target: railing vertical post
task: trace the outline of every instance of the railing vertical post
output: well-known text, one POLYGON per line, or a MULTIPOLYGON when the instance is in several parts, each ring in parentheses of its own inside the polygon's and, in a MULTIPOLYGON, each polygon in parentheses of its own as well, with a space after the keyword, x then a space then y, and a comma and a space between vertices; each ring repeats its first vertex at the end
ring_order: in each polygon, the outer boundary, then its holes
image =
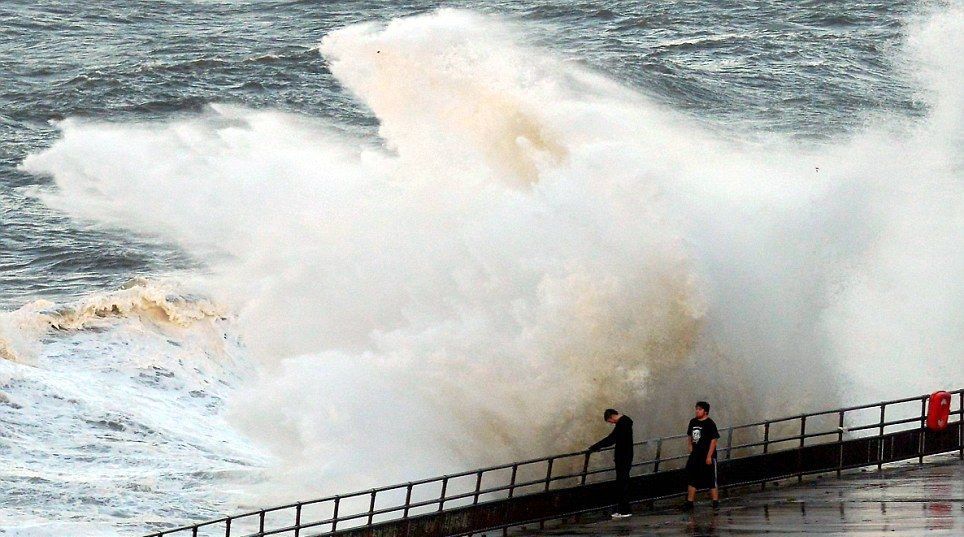
MULTIPOLYGON (((551 482, 554 459, 552 456, 547 459, 547 470, 546 474, 544 491, 548 492, 550 488, 551 482)), ((545 529, 545 519, 541 519, 539 523, 540 530, 545 529)))
POLYGON ((477 476, 473 501, 473 505, 477 505, 479 501, 482 481, 483 471, 477 472, 477 476))
POLYGON ((661 437, 657 439, 655 460, 654 463, 654 468, 653 472, 658 474, 661 460, 661 455, 663 439, 661 437))
POLYGON ((926 420, 927 404, 929 397, 928 395, 923 395, 921 402, 920 429, 919 436, 918 454, 919 464, 923 464, 923 459, 925 450, 926 434, 926 420))
POLYGON ((513 464, 512 469, 509 488, 508 497, 511 498, 514 496, 514 492, 518 470, 518 464, 513 464))
MULTIPOLYGON (((198 530, 199 530, 198 526, 194 526, 192 529, 192 537, 197 537, 198 535, 198 530)), ((158 535, 162 535, 164 534, 160 534, 158 535)))
POLYGON ((444 503, 447 489, 447 485, 449 478, 448 476, 444 476, 442 480, 438 511, 442 511, 444 508, 444 503))
MULTIPOLYGON (((587 450, 584 455, 582 471, 580 475, 580 486, 585 486, 587 481, 591 452, 587 450)), ((573 519, 576 524, 579 524, 581 520, 581 513, 576 513, 573 519)))
POLYGON ((959 458, 964 461, 964 389, 959 394, 959 418, 958 422, 959 432, 959 445, 960 447, 959 458))
POLYGON ((836 473, 837 477, 840 478, 842 473, 844 453, 843 446, 843 437, 845 418, 845 411, 841 409, 838 413, 838 465, 836 473))
POLYGON ((802 414, 801 419, 799 448, 798 453, 798 482, 802 483, 804 470, 803 469, 803 449, 805 444, 806 424, 807 416, 802 414))
POLYGON ((231 533, 231 523, 232 519, 231 518, 227 518, 225 522, 226 522, 225 529, 225 537, 230 537, 231 533))
POLYGON ((406 489, 406 497, 404 507, 403 518, 408 518, 409 516, 411 500, 413 485, 412 483, 408 483, 406 489))
POLYGON ((591 452, 588 451, 585 453, 583 467, 582 471, 581 476, 580 486, 584 486, 586 484, 588 473, 590 460, 591 452))
POLYGON ((878 463, 877 467, 879 471, 882 468, 884 453, 883 439, 885 427, 885 417, 886 403, 881 403, 880 408, 880 416, 878 440, 878 463))
MULTIPOLYGON (((770 431, 770 422, 766 421, 764 424, 764 430, 763 453, 765 456, 768 452, 770 431)), ((761 490, 765 490, 766 484, 766 474, 762 483, 761 484, 761 490)), ((766 460, 764 457, 764 465, 766 460)))
MULTIPOLYGON (((518 463, 514 463, 512 466, 512 470, 510 480, 508 498, 513 498, 515 488, 518 471, 518 463)), ((508 535, 508 527, 504 525, 509 514, 510 509, 501 509, 503 526, 502 533, 504 537, 508 535)))
POLYGON ((301 524, 302 508, 302 504, 298 503, 296 506, 295 515, 295 520, 294 537, 300 537, 301 524))
POLYGON ((728 431, 727 437, 726 456, 726 460, 731 460, 731 455, 733 435, 733 427, 730 427, 728 431))
POLYGON ((265 517, 266 513, 263 509, 259 514, 259 534, 263 535, 265 531, 265 517))
POLYGON ((339 515, 340 497, 336 496, 334 499, 333 513, 332 518, 332 532, 335 532, 337 528, 337 524, 339 515))
POLYGON ((376 500, 377 491, 374 489, 372 489, 370 499, 369 512, 368 521, 368 525, 372 525, 374 515, 376 500))

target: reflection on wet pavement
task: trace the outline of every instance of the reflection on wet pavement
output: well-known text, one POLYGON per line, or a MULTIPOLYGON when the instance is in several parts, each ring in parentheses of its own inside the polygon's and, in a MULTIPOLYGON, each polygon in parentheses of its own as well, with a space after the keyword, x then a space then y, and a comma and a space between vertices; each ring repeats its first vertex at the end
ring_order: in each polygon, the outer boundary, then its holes
POLYGON ((663 535, 712 536, 759 534, 786 535, 810 533, 829 535, 872 535, 883 534, 899 536, 936 535, 964 535, 964 463, 955 455, 929 458, 924 465, 904 464, 889 467, 880 472, 870 469, 846 475, 841 480, 827 476, 796 485, 767 486, 767 490, 733 495, 722 500, 720 509, 714 512, 705 498, 698 498, 697 509, 690 515, 675 510, 675 504, 658 507, 654 512, 637 505, 635 517, 616 521, 603 520, 577 525, 568 525, 540 531, 527 531, 525 535, 580 536, 630 536, 663 535))

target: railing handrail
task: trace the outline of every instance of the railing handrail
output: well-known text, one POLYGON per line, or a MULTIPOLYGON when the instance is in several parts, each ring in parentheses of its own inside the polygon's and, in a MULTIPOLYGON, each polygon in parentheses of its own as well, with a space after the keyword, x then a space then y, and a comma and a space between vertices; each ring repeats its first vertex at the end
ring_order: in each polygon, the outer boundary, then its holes
MULTIPOLYGON (((544 483, 547 491, 551 482, 608 472, 611 468, 588 470, 589 451, 582 450, 513 462, 352 492, 274 506, 150 533, 147 537, 160 537, 169 534, 198 529, 242 519, 258 516, 263 520, 266 514, 284 510, 335 501, 336 506, 342 500, 368 496, 374 497, 379 493, 400 490, 409 491, 405 504, 339 516, 336 509, 331 518, 283 528, 262 531, 253 535, 266 535, 329 524, 335 524, 356 519, 405 510, 404 518, 408 518, 409 509, 437 504, 441 507, 446 502, 497 492, 511 491, 544 483), (412 502, 411 489, 416 486, 434 483, 446 483, 450 480, 471 476, 479 476, 479 485, 482 474, 509 469, 513 470, 512 484, 445 496, 444 486, 440 497, 412 502), (584 455, 587 461, 581 473, 556 476, 551 475, 551 462, 584 455), (538 463, 550 463, 548 476, 519 483, 514 481, 518 468, 538 463)), ((726 451, 727 459, 732 450, 776 444, 797 440, 802 444, 807 439, 850 431, 855 431, 879 428, 882 434, 884 427, 921 421, 925 416, 896 420, 888 422, 883 420, 883 409, 888 406, 918 401, 922 401, 922 408, 931 394, 923 394, 917 396, 788 416, 745 424, 722 427, 721 432, 729 431, 728 445, 718 448, 726 451), (879 422, 826 432, 808 433, 801 429, 801 434, 778 438, 770 438, 768 433, 763 441, 732 446, 732 431, 764 426, 769 430, 770 425, 798 420, 805 424, 807 418, 838 414, 842 417, 845 413, 880 407, 882 413, 879 422)), ((686 433, 646 439, 634 443, 634 447, 653 443, 657 444, 657 458, 636 463, 634 467, 655 463, 657 470, 659 463, 683 459, 686 455, 660 458, 659 449, 665 441, 686 438, 686 433)), ((961 409, 950 412, 964 422, 964 388, 947 392, 961 398, 961 409)), ((608 447, 599 451, 608 451, 615 448, 608 447)))

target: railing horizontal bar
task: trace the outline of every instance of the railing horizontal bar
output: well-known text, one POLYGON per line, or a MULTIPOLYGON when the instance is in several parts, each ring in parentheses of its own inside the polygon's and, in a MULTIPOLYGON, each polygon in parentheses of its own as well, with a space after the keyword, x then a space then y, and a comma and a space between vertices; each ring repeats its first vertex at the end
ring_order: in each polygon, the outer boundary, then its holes
MULTIPOLYGON (((512 486, 508 485, 495 487, 487 489, 481 489, 477 492, 473 489, 471 492, 461 493, 451 496, 447 496, 445 499, 446 502, 455 501, 467 498, 474 498, 477 494, 480 496, 496 492, 507 491, 512 486)), ((438 500, 437 499, 431 502, 437 504, 438 500)))
POLYGON ((921 415, 917 417, 890 421, 884 423, 884 426, 899 425, 909 423, 919 423, 921 419, 921 415))
MULTIPOLYGON (((541 479, 513 484, 509 484, 482 489, 477 492, 473 489, 472 491, 450 495, 448 495, 443 499, 447 502, 473 497, 477 494, 481 495, 506 491, 512 488, 518 489, 539 484, 544 484, 547 480, 541 479)), ((406 507, 404 503, 371 511, 367 510, 349 515, 338 517, 338 522, 347 521, 372 515, 380 515, 395 512, 402 512, 406 507)), ((438 498, 433 498, 422 501, 408 504, 407 507, 411 509, 432 505, 436 505, 440 502, 438 498)), ((561 476, 553 476, 550 481, 557 481, 581 477, 582 473, 575 473, 561 476)), ((331 520, 321 522, 330 524, 331 520)))
POLYGON ((292 532, 297 529, 307 529, 330 524, 334 521, 329 519, 327 520, 318 521, 307 523, 303 523, 299 525, 290 526, 268 530, 247 535, 246 537, 258 537, 281 534, 283 533, 292 532))
POLYGON ((922 396, 920 394, 919 396, 894 400, 884 401, 868 404, 846 407, 836 410, 839 411, 848 412, 867 409, 878 408, 882 405, 890 406, 910 402, 912 401, 919 402, 922 396))
MULTIPOLYGON (((479 490, 477 494, 482 495, 507 491, 511 489, 516 489, 529 486, 536 484, 544 484, 546 479, 541 479, 536 481, 527 482, 503 485, 479 490)), ((446 502, 475 496, 476 492, 474 490, 471 492, 461 493, 457 495, 448 497, 446 498, 446 502)), ((581 473, 570 477, 578 477, 582 475, 581 473)))
MULTIPOLYGON (((821 432, 809 433, 802 435, 797 435, 772 439, 767 442, 761 441, 737 445, 732 447, 732 449, 744 449, 754 447, 760 447, 767 443, 772 444, 799 440, 802 438, 814 438, 824 436, 837 435, 840 431, 835 429, 821 432)), ((920 421, 920 417, 915 417, 885 422, 882 426, 886 427, 910 423, 915 423, 920 421)), ((880 428, 880 422, 861 426, 844 427, 844 432, 849 432, 880 428)))
MULTIPOLYGON (((201 528, 218 524, 224 523, 229 519, 236 519, 250 515, 248 514, 235 516, 219 518, 220 519, 210 520, 195 524, 183 526, 171 529, 164 530, 160 533, 156 533, 151 535, 163 535, 177 532, 181 532, 194 529, 196 527, 201 528)), ((260 512, 250 514, 255 514, 256 514, 260 512)))
POLYGON ((603 473, 612 472, 614 471, 614 467, 608 467, 606 468, 601 468, 592 470, 588 470, 586 473, 587 476, 599 474, 603 473))
MULTIPOLYGON (((883 423, 883 427, 919 422, 921 418, 918 415, 918 417, 891 421, 883 423)), ((882 424, 875 424, 860 426, 848 427, 848 431, 855 431, 880 428, 882 424)))
MULTIPOLYGON (((774 424, 799 419, 804 416, 810 417, 835 414, 841 412, 849 412, 874 408, 878 408, 882 405, 888 406, 912 402, 919 402, 924 395, 919 396, 860 405, 847 407, 792 416, 787 416, 780 418, 733 426, 734 430, 760 426, 764 425, 767 423, 774 424)), ((964 389, 947 392, 953 395, 964 393, 964 389)))

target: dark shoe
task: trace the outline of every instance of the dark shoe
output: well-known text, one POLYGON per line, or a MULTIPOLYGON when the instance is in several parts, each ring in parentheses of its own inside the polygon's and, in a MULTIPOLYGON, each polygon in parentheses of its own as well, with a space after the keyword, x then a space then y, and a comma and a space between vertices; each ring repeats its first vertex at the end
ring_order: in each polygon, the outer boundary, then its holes
POLYGON ((694 502, 686 501, 683 505, 681 509, 685 512, 689 512, 693 511, 694 507, 694 502))

